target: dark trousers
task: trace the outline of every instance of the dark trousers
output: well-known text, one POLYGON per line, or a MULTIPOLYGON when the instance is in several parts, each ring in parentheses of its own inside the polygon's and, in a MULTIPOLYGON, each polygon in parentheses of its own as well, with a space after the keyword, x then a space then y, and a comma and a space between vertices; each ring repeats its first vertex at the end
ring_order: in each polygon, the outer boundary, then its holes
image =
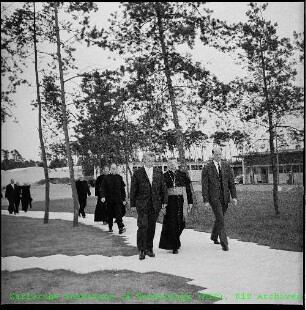
POLYGON ((8 210, 11 215, 14 211, 15 214, 16 210, 15 207, 15 203, 13 199, 8 199, 9 204, 8 209, 8 210))
POLYGON ((84 197, 80 197, 78 198, 80 207, 79 210, 79 214, 82 214, 82 216, 85 216, 85 212, 84 210, 86 206, 87 200, 86 196, 84 199, 84 197))
POLYGON ((19 212, 20 198, 15 200, 15 205, 16 213, 20 213, 19 212))
POLYGON ((107 220, 109 228, 110 229, 112 229, 113 225, 113 218, 116 218, 116 222, 119 229, 123 228, 124 226, 123 222, 122 221, 122 216, 118 214, 120 213, 117 211, 116 213, 116 208, 119 208, 118 203, 116 203, 108 202, 107 205, 106 210, 107 208, 107 220))
POLYGON ((213 240, 217 240, 219 235, 221 245, 228 245, 227 235, 226 234, 224 222, 224 217, 227 209, 227 205, 225 205, 220 202, 221 203, 217 203, 211 204, 211 206, 215 216, 215 220, 211 235, 211 239, 213 240))
POLYGON ((137 232, 137 244, 138 250, 142 251, 147 249, 148 250, 152 250, 153 248, 153 241, 155 233, 156 223, 159 213, 154 210, 152 206, 149 210, 145 210, 141 212, 138 213, 137 222, 138 229, 137 232))

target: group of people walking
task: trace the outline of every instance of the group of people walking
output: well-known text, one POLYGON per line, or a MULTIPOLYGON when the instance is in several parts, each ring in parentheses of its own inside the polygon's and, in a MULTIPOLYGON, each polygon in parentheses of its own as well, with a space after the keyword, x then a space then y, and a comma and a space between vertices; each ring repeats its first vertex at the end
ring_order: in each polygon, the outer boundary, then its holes
POLYGON ((15 185, 14 179, 11 179, 10 183, 6 187, 5 193, 5 197, 8 201, 9 204, 8 209, 9 213, 12 214, 14 213, 15 215, 20 212, 19 211, 20 202, 21 202, 22 210, 27 213, 28 207, 32 208, 32 202, 33 200, 31 196, 30 189, 30 185, 26 184, 20 186, 18 181, 15 185))
MULTIPOLYGON (((187 174, 179 169, 177 159, 170 159, 168 162, 168 170, 164 174, 159 170, 153 167, 153 163, 155 159, 155 154, 151 152, 147 152, 143 157, 144 167, 139 168, 132 176, 131 185, 131 196, 130 200, 132 208, 136 208, 138 216, 137 219, 137 245, 139 252, 139 259, 143 260, 146 256, 155 257, 153 249, 153 241, 155 233, 156 222, 159 216, 161 209, 164 214, 162 229, 159 244, 159 248, 168 250, 172 250, 173 254, 177 254, 181 246, 180 237, 185 225, 186 217, 193 207, 193 202, 191 188, 191 182, 187 174)), ((230 200, 231 195, 234 206, 238 204, 233 172, 228 162, 221 160, 222 150, 220 146, 214 146, 212 153, 212 159, 204 167, 202 171, 202 194, 204 207, 211 207, 215 217, 215 222, 212 230, 211 239, 215 244, 221 244, 222 250, 227 251, 229 250, 227 237, 224 224, 224 219, 230 200)))
POLYGON ((126 210, 126 199, 125 184, 122 177, 117 172, 117 166, 114 162, 110 167, 105 166, 103 170, 103 174, 98 177, 96 181, 95 188, 95 194, 97 197, 97 203, 94 216, 94 222, 103 222, 103 224, 108 224, 109 232, 113 232, 113 228, 114 218, 119 230, 119 234, 122 234, 126 229, 122 219, 125 214, 126 210))

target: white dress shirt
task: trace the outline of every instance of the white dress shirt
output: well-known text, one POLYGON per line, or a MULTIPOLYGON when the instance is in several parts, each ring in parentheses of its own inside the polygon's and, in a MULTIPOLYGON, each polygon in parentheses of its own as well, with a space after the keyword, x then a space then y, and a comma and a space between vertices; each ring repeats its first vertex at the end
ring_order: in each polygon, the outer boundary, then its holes
POLYGON ((153 166, 150 168, 149 168, 145 166, 144 167, 144 168, 149 179, 151 185, 152 185, 153 175, 153 166))
POLYGON ((213 160, 214 163, 217 171, 219 175, 219 169, 218 164, 220 165, 220 170, 221 168, 221 162, 219 162, 219 164, 217 161, 213 160))

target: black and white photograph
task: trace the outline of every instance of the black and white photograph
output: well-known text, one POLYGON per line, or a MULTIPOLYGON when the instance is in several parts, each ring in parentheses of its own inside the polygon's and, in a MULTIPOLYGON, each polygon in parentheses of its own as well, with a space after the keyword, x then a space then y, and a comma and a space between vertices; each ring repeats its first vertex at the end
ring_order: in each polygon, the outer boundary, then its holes
POLYGON ((117 304, 238 305, 303 306, 305 302, 304 272, 305 230, 304 121, 304 2, 1 2, 1 306, 40 304, 52 305, 63 304, 117 304))

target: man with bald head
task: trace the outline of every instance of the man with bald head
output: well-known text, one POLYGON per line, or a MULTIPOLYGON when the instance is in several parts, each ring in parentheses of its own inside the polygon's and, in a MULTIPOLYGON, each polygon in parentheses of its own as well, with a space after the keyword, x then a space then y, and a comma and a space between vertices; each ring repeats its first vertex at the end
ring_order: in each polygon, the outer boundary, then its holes
POLYGON ((212 152, 212 159, 203 167, 202 174, 202 192, 204 207, 208 207, 210 204, 215 216, 215 221, 211 235, 211 239, 216 244, 221 244, 223 251, 228 251, 229 250, 227 238, 224 225, 224 217, 230 201, 230 196, 232 197, 233 205, 237 205, 237 198, 236 189, 234 181, 234 177, 232 169, 228 162, 221 160, 222 156, 222 148, 218 145, 214 145, 212 152), (218 240, 218 235, 220 239, 220 243, 218 240))
POLYGON ((161 207, 166 208, 167 198, 167 188, 164 180, 163 173, 153 166, 155 158, 155 154, 152 152, 146 152, 143 157, 144 167, 141 167, 132 175, 130 197, 131 207, 136 208, 138 216, 137 221, 138 230, 137 231, 137 247, 140 252, 139 259, 144 260, 146 255, 150 257, 155 257, 155 253, 153 251, 153 241, 155 233, 156 222, 158 218, 161 207))

